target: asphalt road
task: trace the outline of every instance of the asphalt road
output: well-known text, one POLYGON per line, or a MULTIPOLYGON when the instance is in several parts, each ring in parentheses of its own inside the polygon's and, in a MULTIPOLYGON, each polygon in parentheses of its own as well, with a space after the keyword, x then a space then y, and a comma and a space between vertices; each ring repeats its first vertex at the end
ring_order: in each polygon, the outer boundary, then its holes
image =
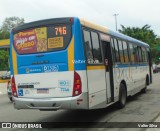
MULTIPOLYGON (((156 74, 153 74, 153 84, 148 87, 147 89, 147 93, 144 94, 140 93, 128 99, 127 103, 125 108, 121 109, 118 109, 116 105, 114 105, 105 109, 94 110, 86 111, 70 111, 64 110, 54 111, 50 111, 28 110, 18 110, 14 109, 12 104, 8 98, 6 94, 6 84, 0 84, 0 122, 152 122, 156 121, 160 122, 160 73, 156 74)), ((87 130, 100 130, 98 131, 107 130, 105 129, 102 123, 102 126, 98 126, 96 129, 92 128, 92 124, 89 129, 84 129, 87 130)), ((126 131, 131 130, 135 131, 135 129, 124 129, 114 128, 114 131, 126 131)), ((147 130, 146 129, 137 128, 136 131, 139 130, 145 130, 147 130)), ((82 130, 80 129, 69 129, 72 130, 82 130)), ((108 128, 106 129, 109 130, 113 130, 113 127, 112 129, 108 128)), ((69 130, 64 128, 63 130, 69 130)), ((153 129, 147 129, 149 131, 153 129)))

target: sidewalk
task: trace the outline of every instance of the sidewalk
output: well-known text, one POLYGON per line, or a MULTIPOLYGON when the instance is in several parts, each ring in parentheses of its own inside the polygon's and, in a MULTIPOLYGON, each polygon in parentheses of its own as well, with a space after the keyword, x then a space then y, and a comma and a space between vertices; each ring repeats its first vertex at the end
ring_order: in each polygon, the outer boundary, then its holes
POLYGON ((0 83, 0 96, 2 94, 6 94, 7 92, 7 83, 0 83))

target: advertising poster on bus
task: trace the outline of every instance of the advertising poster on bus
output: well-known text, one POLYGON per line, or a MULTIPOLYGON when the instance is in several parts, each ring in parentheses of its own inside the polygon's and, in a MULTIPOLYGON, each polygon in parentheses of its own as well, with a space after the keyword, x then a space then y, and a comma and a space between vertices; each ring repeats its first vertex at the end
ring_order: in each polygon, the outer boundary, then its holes
POLYGON ((28 54, 32 53, 43 52, 47 51, 47 31, 46 27, 42 27, 44 28, 39 28, 27 30, 26 31, 20 32, 14 35, 14 45, 16 49, 19 54, 28 54))

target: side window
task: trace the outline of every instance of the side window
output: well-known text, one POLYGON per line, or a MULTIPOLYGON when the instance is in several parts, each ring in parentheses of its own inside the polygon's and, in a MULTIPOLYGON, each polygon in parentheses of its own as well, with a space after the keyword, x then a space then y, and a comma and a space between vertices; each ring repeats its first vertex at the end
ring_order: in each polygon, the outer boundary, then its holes
POLYGON ((147 53, 145 48, 143 46, 142 48, 142 54, 143 60, 146 64, 147 60, 147 53))
POLYGON ((112 52, 113 64, 116 60, 115 53, 114 41, 112 37, 111 39, 111 46, 112 52))
POLYGON ((128 55, 129 57, 128 52, 128 47, 126 42, 124 40, 123 42, 123 49, 125 61, 125 63, 129 63, 129 60, 128 55))
POLYGON ((120 40, 118 40, 119 49, 120 59, 121 63, 124 63, 124 59, 123 48, 122 41, 120 40))
POLYGON ((85 49, 87 57, 87 62, 89 60, 93 60, 92 47, 91 43, 90 32, 89 31, 85 31, 84 29, 83 33, 84 35, 84 39, 85 49))
POLYGON ((150 53, 150 49, 148 48, 146 48, 146 52, 147 62, 151 61, 150 60, 148 52, 149 53, 150 53))
POLYGON ((142 55, 144 59, 144 62, 148 62, 147 55, 147 51, 145 47, 142 47, 142 55))
POLYGON ((133 65, 135 63, 135 59, 134 56, 135 58, 134 53, 134 49, 132 44, 130 43, 129 44, 130 57, 130 61, 133 65))
POLYGON ((141 47, 138 47, 139 60, 139 62, 143 62, 142 54, 141 47))
POLYGON ((119 52, 118 44, 116 39, 114 39, 115 52, 116 62, 119 63, 120 63, 120 59, 119 52))
POLYGON ((99 42, 99 38, 97 33, 93 32, 91 32, 92 43, 93 49, 93 53, 94 61, 96 61, 96 63, 102 63, 102 59, 101 50, 99 42))
POLYGON ((138 49, 137 45, 132 46, 134 47, 134 59, 135 63, 139 63, 139 58, 138 49))

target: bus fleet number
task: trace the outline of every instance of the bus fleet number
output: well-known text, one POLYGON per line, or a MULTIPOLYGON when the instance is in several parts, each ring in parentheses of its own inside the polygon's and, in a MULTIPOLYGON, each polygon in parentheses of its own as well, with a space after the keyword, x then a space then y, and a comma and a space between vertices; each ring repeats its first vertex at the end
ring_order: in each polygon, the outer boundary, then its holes
POLYGON ((55 28, 56 32, 56 35, 66 35, 67 34, 66 27, 57 27, 55 28))

